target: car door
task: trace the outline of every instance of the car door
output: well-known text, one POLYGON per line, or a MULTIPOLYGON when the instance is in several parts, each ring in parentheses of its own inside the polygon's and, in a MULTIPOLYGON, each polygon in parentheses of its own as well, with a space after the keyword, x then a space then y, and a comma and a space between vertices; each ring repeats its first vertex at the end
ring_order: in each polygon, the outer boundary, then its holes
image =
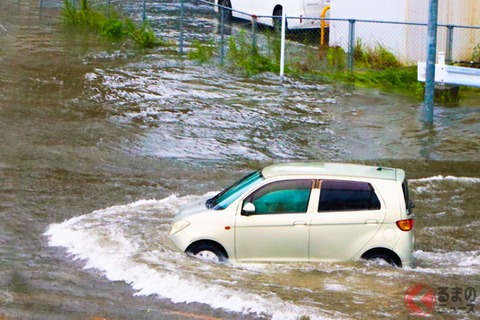
POLYGON ((314 181, 310 179, 292 179, 268 183, 256 189, 244 199, 236 218, 235 233, 235 252, 237 261, 308 261, 309 221, 308 207, 314 181))
POLYGON ((386 208, 370 183, 362 181, 323 180, 319 181, 320 191, 318 198, 316 212, 312 213, 310 232, 310 261, 341 261, 353 258, 374 236, 382 225, 386 215, 386 208))

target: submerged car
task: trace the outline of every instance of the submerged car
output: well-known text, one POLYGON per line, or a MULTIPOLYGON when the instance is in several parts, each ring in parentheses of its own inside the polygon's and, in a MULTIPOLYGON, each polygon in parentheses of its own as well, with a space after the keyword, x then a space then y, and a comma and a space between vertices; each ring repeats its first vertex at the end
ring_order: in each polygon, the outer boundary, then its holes
POLYGON ((366 259, 382 259, 395 266, 412 266, 412 254, 414 245, 412 203, 409 196, 407 179, 404 170, 400 169, 341 163, 285 163, 271 165, 251 173, 213 197, 199 200, 182 209, 174 218, 170 233, 171 240, 182 251, 200 258, 222 261, 229 259, 240 262, 295 262, 342 261, 366 259))

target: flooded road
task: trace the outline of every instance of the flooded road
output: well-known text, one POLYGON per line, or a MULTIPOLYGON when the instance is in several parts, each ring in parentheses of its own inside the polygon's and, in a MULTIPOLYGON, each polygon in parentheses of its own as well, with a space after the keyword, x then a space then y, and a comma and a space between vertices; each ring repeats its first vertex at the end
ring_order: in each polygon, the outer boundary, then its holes
MULTIPOLYGON (((480 104, 449 108, 436 106, 434 128, 425 128, 421 121, 421 105, 409 98, 288 76, 282 84, 276 75, 266 74, 249 78, 212 66, 198 65, 162 49, 141 50, 131 45, 112 44, 93 35, 67 30, 58 23, 59 8, 46 8, 40 14, 36 0, 1 0, 0 15, 0 319, 179 319, 238 318, 310 319, 407 317, 411 314, 404 302, 406 289, 418 283, 437 292, 437 303, 432 313, 436 318, 480 318, 480 217, 480 104), (175 250, 167 237, 170 223, 178 209, 199 197, 218 191, 252 170, 275 162, 316 160, 351 162, 400 167, 409 174, 416 215, 416 267, 399 269, 376 263, 359 262, 300 264, 214 264, 196 261, 175 250)), ((153 22, 160 24, 163 8, 169 18, 179 9, 169 1, 159 1, 155 7, 159 14, 153 22)), ((205 25, 216 21, 202 20, 205 25)))

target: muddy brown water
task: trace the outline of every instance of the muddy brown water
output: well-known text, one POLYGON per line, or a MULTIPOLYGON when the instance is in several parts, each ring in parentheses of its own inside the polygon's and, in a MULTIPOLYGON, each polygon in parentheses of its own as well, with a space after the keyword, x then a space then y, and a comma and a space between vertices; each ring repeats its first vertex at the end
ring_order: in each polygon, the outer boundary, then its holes
MULTIPOLYGON (((0 13, 0 319, 180 319, 209 317, 222 318, 372 318, 412 316, 404 301, 406 289, 417 283, 436 291, 437 303, 431 311, 423 304, 424 311, 443 318, 478 318, 480 313, 480 246, 478 210, 480 206, 480 101, 452 108, 436 106, 434 128, 425 127, 421 121, 421 104, 404 97, 368 90, 347 88, 340 85, 288 77, 282 82, 273 73, 249 78, 216 67, 194 64, 162 49, 141 50, 131 45, 110 43, 95 36, 66 29, 59 22, 58 4, 39 11, 37 0, 1 0, 0 13), (251 170, 274 162, 311 160, 352 162, 401 167, 409 174, 416 215, 416 268, 400 270, 377 263, 358 262, 305 264, 235 264, 217 265, 195 261, 176 251, 167 236, 170 222, 178 208, 201 196, 221 189, 251 170)), ((171 17, 178 7, 166 0, 155 4, 161 21, 163 8, 171 17)))

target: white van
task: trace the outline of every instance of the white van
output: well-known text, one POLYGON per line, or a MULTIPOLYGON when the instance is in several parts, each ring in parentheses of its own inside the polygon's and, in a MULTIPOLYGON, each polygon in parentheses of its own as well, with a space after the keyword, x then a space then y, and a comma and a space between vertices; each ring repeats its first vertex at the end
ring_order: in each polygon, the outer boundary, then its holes
MULTIPOLYGON (((287 17, 293 17, 287 19, 287 25, 288 29, 298 29, 319 28, 320 24, 320 20, 310 18, 319 18, 324 7, 330 3, 330 0, 240 0, 215 0, 215 4, 228 8, 223 11, 225 21, 229 21, 232 17, 249 20, 252 20, 252 16, 258 17, 258 22, 266 25, 273 26, 279 23, 281 17, 284 11, 287 17)), ((215 6, 215 11, 219 12, 219 8, 215 6)))
POLYGON ((193 256, 218 261, 229 259, 244 262, 341 261, 365 259, 382 259, 395 266, 412 266, 412 254, 414 246, 412 203, 410 199, 405 172, 401 169, 337 163, 291 163, 272 165, 251 173, 215 196, 197 201, 182 209, 174 219, 169 237, 179 249, 193 256))

